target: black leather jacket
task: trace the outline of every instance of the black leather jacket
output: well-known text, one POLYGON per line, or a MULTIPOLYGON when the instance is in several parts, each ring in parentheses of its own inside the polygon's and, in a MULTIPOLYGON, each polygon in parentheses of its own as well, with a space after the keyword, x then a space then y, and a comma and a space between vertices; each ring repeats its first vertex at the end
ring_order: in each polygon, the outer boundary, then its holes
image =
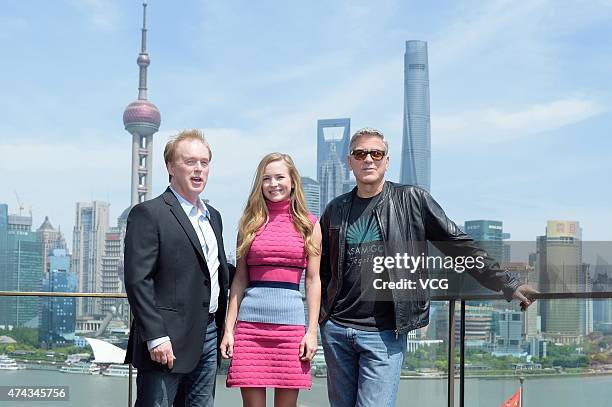
MULTIPOLYGON (((410 256, 427 255, 427 245, 423 242, 430 241, 446 255, 453 256, 483 256, 485 267, 481 269, 471 268, 468 272, 487 288, 496 291, 503 291, 505 298, 510 301, 516 288, 520 285, 519 281, 500 268, 498 263, 487 257, 486 252, 478 247, 473 240, 448 219, 440 206, 427 191, 417 187, 397 184, 387 181, 384 185, 381 197, 373 209, 385 244, 385 256, 394 256, 398 253, 406 253, 410 256)), ((319 321, 322 324, 329 318, 342 284, 342 275, 346 244, 346 231, 353 196, 356 192, 356 188, 351 192, 337 197, 328 204, 320 220, 322 232, 322 251, 320 272, 322 287, 321 309, 319 321)), ((416 284, 416 289, 390 289, 394 305, 396 333, 399 334, 426 326, 429 321, 429 291, 416 284)), ((407 277, 413 280, 429 277, 426 268, 419 270, 412 275, 401 269, 388 268, 388 281, 398 281, 407 277)))

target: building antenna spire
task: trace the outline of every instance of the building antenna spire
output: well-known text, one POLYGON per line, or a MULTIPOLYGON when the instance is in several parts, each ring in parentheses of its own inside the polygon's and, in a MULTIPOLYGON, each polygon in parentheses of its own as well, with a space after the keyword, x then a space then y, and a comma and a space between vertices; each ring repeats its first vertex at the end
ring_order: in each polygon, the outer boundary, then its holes
POLYGON ((146 23, 146 12, 147 2, 148 1, 144 0, 142 4, 143 6, 143 22, 141 32, 141 51, 137 59, 137 63, 140 68, 139 83, 139 89, 138 100, 147 100, 147 69, 150 63, 149 55, 148 55, 146 47, 147 34, 146 23))

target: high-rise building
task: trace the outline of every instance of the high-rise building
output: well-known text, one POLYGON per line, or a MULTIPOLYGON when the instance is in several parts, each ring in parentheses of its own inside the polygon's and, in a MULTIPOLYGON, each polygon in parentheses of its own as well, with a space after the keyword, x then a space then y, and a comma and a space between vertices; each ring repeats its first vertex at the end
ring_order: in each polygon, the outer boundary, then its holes
POLYGON ((67 249, 66 242, 60 230, 56 230, 52 225, 47 215, 45 219, 36 232, 39 240, 42 244, 43 250, 43 271, 48 272, 48 259, 52 250, 55 249, 67 249))
POLYGON ((340 119, 332 119, 318 120, 317 125, 317 164, 318 180, 320 187, 320 213, 322 213, 326 205, 334 198, 342 194, 345 187, 344 183, 349 177, 349 169, 346 161, 349 152, 350 132, 350 118, 342 118, 340 119))
MULTIPOLYGON (((503 247, 503 254, 501 259, 500 260, 502 264, 506 264, 512 262, 512 244, 509 242, 504 242, 503 247)), ((509 241, 511 238, 511 234, 509 233, 504 232, 503 234, 502 232, 502 239, 505 241, 509 241)))
MULTIPOLYGON (((493 309, 491 306, 485 304, 481 305, 466 305, 466 320, 465 324, 466 328, 465 334, 466 346, 476 347, 480 347, 484 346, 491 341, 492 337, 493 309)), ((460 339, 460 321, 456 320, 456 326, 455 335, 457 339, 460 339)))
MULTIPOLYGON (((598 299, 593 302, 593 313, 594 327, 597 331, 607 333, 612 333, 612 299, 598 299)), ((597 256, 593 274, 593 292, 602 292, 611 291, 612 287, 612 266, 604 258, 597 254, 597 256)))
MULTIPOLYGON (((568 293, 585 291, 586 278, 582 264, 582 253, 581 230, 578 222, 574 221, 553 220, 547 222, 546 235, 537 239, 538 258, 536 263, 540 281, 540 288, 541 292, 560 293, 568 293)), ((588 334, 588 319, 586 301, 582 299, 569 299, 552 299, 543 302, 540 307, 542 319, 542 330, 547 338, 560 343, 580 343, 584 335, 588 334)))
POLYGON ((506 309, 502 311, 497 309, 496 316, 498 326, 495 347, 495 353, 500 354, 514 354, 514 355, 523 353, 522 346, 522 313, 519 311, 506 309))
MULTIPOLYGON (((109 228, 109 203, 100 201, 94 201, 90 203, 80 202, 76 204, 76 217, 73 235, 73 251, 71 268, 78 276, 78 292, 102 292, 102 258, 104 254, 106 234, 109 228)), ((100 302, 93 299, 84 299, 78 303, 78 317, 86 315, 90 316, 100 314, 100 302)))
MULTIPOLYGON (((523 283, 528 284, 537 289, 539 283, 538 274, 535 267, 523 262, 511 262, 504 264, 504 267, 509 273, 523 283)), ((536 301, 525 311, 522 313, 523 329, 522 333, 526 340, 528 340, 532 337, 541 337, 541 329, 539 323, 539 308, 542 302, 536 301)), ((520 312, 520 303, 513 301, 514 302, 499 304, 503 307, 502 310, 508 310, 520 312)))
POLYGON ((8 267, 7 262, 8 248, 7 250, 8 227, 8 205, 2 203, 0 206, 0 286, 5 286, 5 282, 7 267, 8 267))
MULTIPOLYGON (((0 207, 0 291, 40 291, 43 274, 42 263, 42 244, 38 241, 36 233, 31 231, 32 219, 28 216, 8 214, 8 206, 3 203, 0 207)), ((39 299, 34 297, 6 297, 0 299, 0 327, 37 326, 39 299)))
POLYGON ((8 214, 8 230, 15 232, 31 232, 32 224, 32 216, 25 216, 14 214, 8 214))
POLYGON ((429 78, 428 73, 428 53, 426 41, 406 41, 406 49, 404 59, 404 105, 403 132, 400 175, 400 182, 404 184, 415 185, 430 191, 431 165, 431 145, 430 112, 429 78))
MULTIPOLYGON (((119 293, 123 292, 123 285, 118 272, 119 271, 122 257, 121 254, 122 250, 121 231, 117 226, 109 230, 105 235, 104 254, 102 258, 102 282, 101 291, 104 293, 119 293)), ((102 302, 102 312, 106 314, 111 311, 112 307, 118 308, 122 302, 120 299, 104 299, 102 302)))
MULTIPOLYGON (((39 335, 41 346, 48 348, 60 347, 69 345, 73 343, 76 324, 76 299, 68 297, 50 297, 41 299, 41 316, 39 335)), ((76 273, 70 271, 70 258, 65 249, 52 249, 47 262, 48 266, 48 270, 44 278, 42 286, 42 291, 51 292, 76 292, 77 284, 77 278, 76 273)))
POLYGON ((127 106, 123 115, 123 121, 125 128, 132 136, 132 160, 131 183, 131 206, 151 198, 152 168, 152 156, 153 136, 159 129, 161 118, 159 110, 154 104, 147 100, 147 70, 150 63, 150 59, 147 50, 146 8, 147 4, 143 2, 143 25, 141 31, 141 50, 136 61, 139 67, 139 88, 138 99, 127 106))
MULTIPOLYGON (((484 304, 480 305, 466 305, 465 318, 465 334, 466 346, 483 348, 489 345, 493 337, 493 308, 489 305, 484 304)), ((444 338, 448 337, 448 303, 437 307, 434 317, 434 333, 430 327, 427 335, 432 338, 444 338)), ((458 312, 455 317, 455 336, 456 340, 460 341, 460 316, 458 312)))
MULTIPOLYGON (((503 233, 503 222, 495 220, 468 220, 464 222, 463 231, 472 237, 478 246, 487 252, 487 255, 500 263, 503 255, 503 243, 502 239, 503 233)), ((463 279, 462 288, 464 292, 482 292, 482 286, 472 277, 466 275, 463 279)), ((468 301, 467 304, 475 306, 481 304, 495 307, 498 303, 484 300, 468 301)))
POLYGON ((501 263, 504 251, 503 246, 503 222, 494 220, 467 220, 464 225, 464 232, 472 237, 477 244, 488 253, 489 256, 501 263))
POLYGON ((320 190, 319 183, 315 180, 309 177, 301 177, 301 180, 304 192, 307 207, 308 211, 314 215, 314 216, 319 217, 321 213, 320 210, 320 190))

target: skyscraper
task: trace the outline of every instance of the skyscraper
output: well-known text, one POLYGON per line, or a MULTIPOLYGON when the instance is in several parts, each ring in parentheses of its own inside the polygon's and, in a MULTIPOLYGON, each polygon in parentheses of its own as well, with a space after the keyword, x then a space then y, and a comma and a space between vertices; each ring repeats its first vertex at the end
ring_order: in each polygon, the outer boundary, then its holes
POLYGON ((146 6, 146 0, 143 4, 143 25, 141 31, 141 50, 136 61, 139 67, 139 88, 138 99, 127 106, 123 115, 123 121, 126 129, 132 136, 132 160, 131 183, 131 206, 151 198, 152 166, 152 152, 153 136, 159 129, 161 120, 160 113, 156 106, 147 99, 147 71, 150 61, 146 46, 146 6))
POLYGON ((495 354, 519 354, 523 353, 522 348, 522 315, 520 311, 507 309, 502 311, 500 310, 495 311, 498 326, 495 347, 495 354))
POLYGON ((0 286, 4 286, 5 282, 7 266, 7 259, 8 251, 7 247, 8 229, 8 204, 0 204, 0 286))
MULTIPOLYGON (((73 252, 71 270, 77 274, 79 292, 102 292, 102 259, 105 247, 105 239, 109 226, 109 203, 100 201, 89 203, 80 202, 76 204, 76 216, 73 235, 73 252)), ((101 314, 99 302, 89 299, 84 299, 78 303, 78 316, 101 314)))
MULTIPOLYGON (((104 250, 104 254, 101 259, 102 275, 101 289, 103 293, 121 293, 123 290, 123 285, 118 272, 120 267, 122 247, 121 237, 122 239, 121 230, 117 227, 112 227, 105 235, 104 250)), ((113 306, 117 308, 123 302, 118 299, 104 299, 102 302, 102 312, 105 314, 109 312, 113 306)))
POLYGON ((42 243, 43 251, 43 270, 46 274, 48 270, 48 258, 53 249, 67 249, 66 242, 60 230, 56 230, 52 225, 47 215, 43 222, 36 232, 38 237, 38 241, 42 243))
MULTIPOLYGON (((546 235, 538 239, 537 249, 538 253, 537 266, 540 277, 540 288, 541 292, 562 293, 567 293, 584 291, 586 278, 582 264, 582 252, 581 231, 578 221, 551 220, 547 222, 546 235)), ((562 343, 579 343, 584 335, 588 333, 587 309, 585 300, 567 298, 569 299, 553 299, 543 302, 540 307, 542 319, 542 330, 549 339, 562 343)))
POLYGON ((494 220, 470 220, 465 221, 464 228, 465 233, 471 236, 482 249, 486 250, 489 256, 500 262, 502 261, 504 249, 503 248, 503 222, 494 220))
MULTIPOLYGON (((612 332, 612 299, 599 299, 594 301, 593 308, 593 316, 595 329, 601 332, 610 333, 612 332)), ((604 258, 597 254, 593 274, 593 292, 601 292, 610 291, 612 284, 612 266, 604 258)))
POLYGON ((404 105, 403 132, 400 175, 400 183, 414 185, 430 190, 431 158, 430 104, 427 42, 414 40, 406 42, 404 74, 404 105))
MULTIPOLYGON (((0 207, 0 291, 40 291, 43 274, 42 263, 42 244, 38 241, 36 233, 31 231, 32 219, 28 216, 8 214, 8 206, 3 203, 0 207)), ((6 297, 0 299, 0 327, 13 327, 27 325, 37 326, 38 309, 39 301, 36 297, 6 297)))
MULTIPOLYGON (((489 256, 499 262, 501 262, 503 254, 503 222, 495 220, 467 220, 464 224, 464 232, 472 237, 478 246, 487 252, 489 256)), ((463 281, 463 290, 468 291, 482 292, 482 287, 475 279, 466 276, 463 281)), ((476 301, 468 301, 467 304, 472 305, 486 304, 495 307, 496 303, 489 301, 480 300, 476 301)), ((503 307, 508 307, 504 303, 503 307)))
POLYGON ((350 118, 341 118, 339 119, 330 119, 318 120, 317 125, 317 169, 318 175, 317 179, 320 186, 320 213, 322 213, 326 205, 334 198, 344 193, 345 186, 345 182, 349 177, 349 170, 346 161, 349 152, 350 130, 350 118))
MULTIPOLYGON (((50 348, 70 345, 74 340, 74 336, 76 324, 76 303, 75 298, 65 297, 58 297, 54 298, 43 298, 41 301, 41 316, 39 338, 42 346, 50 348)), ((75 292, 77 287, 77 278, 76 273, 70 271, 70 258, 65 249, 51 249, 47 263, 49 267, 43 281, 42 290, 48 292, 75 292)))
POLYGON ((319 217, 320 215, 320 190, 319 183, 315 180, 309 177, 301 177, 302 184, 304 192, 307 208, 314 216, 319 217))

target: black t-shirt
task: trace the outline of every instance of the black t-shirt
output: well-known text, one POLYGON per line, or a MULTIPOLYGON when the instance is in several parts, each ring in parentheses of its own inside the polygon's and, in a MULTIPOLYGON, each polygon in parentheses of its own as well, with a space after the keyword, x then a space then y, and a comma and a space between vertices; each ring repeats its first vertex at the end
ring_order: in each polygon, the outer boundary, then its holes
POLYGON ((395 329, 394 308, 392 301, 374 300, 379 296, 373 286, 373 280, 382 276, 373 273, 373 258, 377 256, 384 256, 384 243, 378 223, 373 210, 379 198, 380 194, 370 198, 361 198, 354 194, 346 234, 346 247, 344 255, 344 266, 342 272, 342 286, 331 314, 331 319, 340 325, 368 331, 377 331, 395 329))

